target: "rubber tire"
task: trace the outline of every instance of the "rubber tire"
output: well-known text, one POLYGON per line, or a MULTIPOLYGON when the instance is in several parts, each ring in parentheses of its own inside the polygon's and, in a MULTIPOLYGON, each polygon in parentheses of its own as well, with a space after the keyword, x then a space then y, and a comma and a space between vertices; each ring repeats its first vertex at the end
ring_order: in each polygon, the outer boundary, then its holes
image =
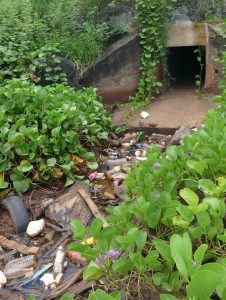
POLYGON ((4 207, 9 213, 13 221, 14 226, 16 233, 22 233, 26 231, 28 224, 30 221, 29 217, 28 212, 22 200, 17 196, 9 196, 2 200, 1 199, 1 203, 4 207))

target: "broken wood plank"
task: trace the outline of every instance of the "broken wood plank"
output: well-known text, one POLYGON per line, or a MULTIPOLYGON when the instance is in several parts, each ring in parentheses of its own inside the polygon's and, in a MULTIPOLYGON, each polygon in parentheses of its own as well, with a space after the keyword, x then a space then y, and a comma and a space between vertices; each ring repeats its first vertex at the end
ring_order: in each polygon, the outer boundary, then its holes
POLYGON ((67 291, 67 292, 71 294, 75 297, 88 290, 92 288, 95 284, 95 282, 94 281, 88 282, 87 282, 83 280, 70 287, 67 291))
POLYGON ((0 236, 0 245, 4 248, 12 250, 16 250, 21 253, 26 254, 34 254, 36 256, 41 256, 42 253, 40 248, 38 247, 28 247, 25 245, 18 242, 14 241, 8 239, 3 236, 0 236))
POLYGON ((48 295, 46 299, 50 300, 52 299, 56 299, 63 294, 68 291, 69 288, 77 282, 82 275, 84 271, 84 268, 82 268, 70 278, 66 284, 60 286, 48 295))
POLYGON ((109 225, 108 223, 99 211, 99 210, 96 205, 87 193, 82 189, 79 189, 77 190, 84 200, 90 209, 93 215, 97 218, 101 219, 103 222, 103 227, 108 227, 109 225))

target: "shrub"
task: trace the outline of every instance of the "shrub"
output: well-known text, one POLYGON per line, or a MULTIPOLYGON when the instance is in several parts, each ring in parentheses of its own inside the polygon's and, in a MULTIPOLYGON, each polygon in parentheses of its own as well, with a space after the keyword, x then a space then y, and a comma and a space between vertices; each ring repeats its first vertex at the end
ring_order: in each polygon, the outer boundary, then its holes
POLYGON ((102 140, 107 138, 107 132, 110 126, 110 119, 108 115, 105 111, 94 89, 90 88, 75 92, 70 88, 64 85, 57 85, 53 87, 42 87, 19 80, 8 81, 6 86, 0 88, 0 173, 1 175, 0 186, 1 189, 8 187, 10 174, 15 189, 19 192, 25 192, 31 186, 34 181, 45 181, 52 177, 62 177, 64 173, 67 178, 66 185, 72 184, 75 178, 74 176, 76 165, 80 160, 76 155, 88 160, 94 159, 94 155, 87 153, 82 144, 96 145, 102 140))

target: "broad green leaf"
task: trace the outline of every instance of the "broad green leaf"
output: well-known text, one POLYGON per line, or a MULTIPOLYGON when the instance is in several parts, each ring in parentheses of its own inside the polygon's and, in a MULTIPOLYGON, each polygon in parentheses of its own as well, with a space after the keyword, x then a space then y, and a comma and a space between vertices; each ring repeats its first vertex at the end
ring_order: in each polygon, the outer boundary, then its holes
POLYGON ((74 298, 72 294, 68 293, 64 294, 66 295, 61 296, 59 300, 74 300, 74 298))
POLYGON ((209 214, 204 210, 202 211, 200 211, 196 212, 196 214, 197 220, 200 226, 204 228, 205 228, 209 225, 210 225, 211 222, 209 214))
POLYGON ((154 239, 153 243, 155 247, 156 251, 157 249, 158 251, 164 260, 165 259, 170 265, 174 265, 174 261, 171 255, 170 246, 169 244, 168 244, 164 241, 160 239, 154 239))
POLYGON ((55 166, 56 162, 56 158, 51 158, 47 160, 47 166, 51 167, 55 166))
POLYGON ((170 246, 171 254, 176 264, 177 268, 179 272, 184 278, 187 282, 190 274, 190 270, 192 262, 192 246, 190 238, 188 234, 189 233, 184 233, 182 236, 177 234, 172 235, 170 239, 170 246))
POLYGON ((98 164, 95 162, 91 162, 87 163, 88 168, 92 170, 96 170, 98 168, 98 164))
POLYGON ((208 269, 208 265, 207 263, 206 269, 201 269, 193 276, 191 281, 187 287, 187 293, 188 297, 195 297, 199 299, 200 300, 208 300, 216 289, 218 285, 222 282, 223 279, 220 272, 219 273, 215 270, 208 269))
POLYGON ((161 300, 180 300, 180 299, 172 295, 168 294, 161 294, 160 297, 161 300))
POLYGON ((199 162, 191 160, 188 160, 187 162, 187 166, 192 169, 194 170, 201 175, 202 175, 207 165, 206 161, 199 161, 199 162))
POLYGON ((207 244, 203 244, 195 251, 194 255, 194 259, 198 264, 202 264, 203 259, 208 248, 208 245, 207 244))
POLYGON ((4 181, 4 173, 0 173, 0 189, 4 189, 8 187, 8 183, 4 181))
POLYGON ((136 240, 136 244, 138 248, 138 250, 140 250, 141 251, 145 245, 147 238, 147 232, 145 231, 140 230, 137 236, 136 240))
POLYGON ((93 237, 96 238, 98 237, 101 231, 103 225, 103 221, 100 219, 95 219, 92 223, 91 222, 90 231, 93 237))
POLYGON ((220 200, 218 198, 214 197, 207 197, 203 199, 203 203, 207 204, 212 210, 216 211, 218 209, 220 202, 220 200))
POLYGON ((143 273, 141 274, 145 273, 146 269, 146 261, 145 259, 140 252, 137 252, 133 257, 133 261, 134 265, 140 273, 143 273))
POLYGON ((181 192, 179 192, 180 196, 189 204, 187 205, 194 206, 198 205, 199 201, 199 198, 197 194, 192 191, 192 190, 188 188, 185 188, 179 191, 181 192))
POLYGON ((87 231, 85 227, 80 221, 76 220, 72 220, 71 222, 71 226, 73 231, 73 238, 76 239, 82 239, 80 240, 84 239, 87 233, 87 231))
POLYGON ((119 259, 115 262, 114 262, 112 267, 114 272, 117 272, 121 274, 128 274, 128 272, 132 270, 134 266, 134 263, 131 261, 124 259, 119 259))
POLYGON ((210 196, 214 195, 214 192, 216 188, 215 184, 210 180, 208 179, 201 179, 198 181, 198 185, 199 189, 201 189, 205 195, 212 195, 210 196))
POLYGON ((103 275, 103 271, 98 265, 93 262, 90 262, 90 263, 85 270, 83 274, 83 279, 86 281, 95 280, 100 279, 103 275))

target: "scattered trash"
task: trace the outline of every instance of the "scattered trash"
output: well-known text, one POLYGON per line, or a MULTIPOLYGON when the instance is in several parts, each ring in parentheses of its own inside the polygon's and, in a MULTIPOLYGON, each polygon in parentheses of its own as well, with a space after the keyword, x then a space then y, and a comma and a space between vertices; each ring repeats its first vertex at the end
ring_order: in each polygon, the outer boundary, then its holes
POLYGON ((128 161, 124 158, 120 159, 112 160, 106 160, 106 164, 110 167, 122 165, 126 163, 128 161))
POLYGON ((6 238, 2 236, 0 236, 0 244, 3 248, 16 250, 21 253, 26 254, 34 254, 35 256, 39 256, 43 253, 42 252, 40 248, 41 247, 34 247, 36 246, 30 247, 28 247, 22 244, 15 241, 9 240, 6 238))
POLYGON ((144 111, 143 110, 140 114, 140 116, 144 119, 148 118, 149 117, 149 113, 148 113, 144 111))
POLYGON ((44 285, 44 288, 45 290, 49 288, 49 286, 53 285, 55 282, 55 281, 54 277, 52 273, 47 273, 43 275, 40 279, 40 281, 42 281, 44 285))
MULTIPOLYGON (((39 188, 45 197, 38 198, 36 192, 29 195, 25 207, 21 198, 18 203, 23 203, 22 215, 26 220, 21 221, 16 210, 15 201, 18 197, 12 199, 10 195, 5 202, 11 217, 15 219, 14 226, 17 233, 25 233, 20 235, 14 235, 14 231, 6 236, 0 235, 0 259, 4 272, 0 272, 0 287, 4 287, 7 280, 7 285, 15 291, 23 291, 25 297, 32 293, 38 299, 57 299, 66 292, 72 292, 75 296, 91 287, 90 283, 86 283, 80 279, 85 267, 90 262, 77 251, 66 251, 67 246, 71 241, 71 220, 76 219, 82 222, 84 226, 88 226, 93 217, 103 220, 103 227, 109 227, 102 210, 107 205, 119 205, 123 200, 124 196, 127 191, 124 182, 134 163, 138 163, 147 160, 147 154, 152 146, 156 146, 163 152, 171 142, 172 136, 156 134, 149 136, 143 131, 139 133, 134 132, 125 134, 118 137, 113 133, 107 143, 107 147, 99 152, 98 164, 88 166, 84 164, 84 171, 81 166, 82 177, 89 179, 88 185, 77 182, 63 193, 63 189, 56 195, 57 187, 52 187, 51 191, 39 188), (39 220, 30 222, 26 207, 30 208, 33 218, 39 220), (45 215, 49 220, 40 219, 45 215), (15 258, 22 254, 27 256, 15 258), (4 252, 6 248, 11 251, 4 252)), ((96 241, 92 236, 81 242, 81 245, 95 245, 96 241)), ((76 162, 79 158, 72 156, 76 162)), ((142 113, 146 113, 145 118, 150 115, 146 112, 142 113)))
POLYGON ((88 260, 82 257, 81 256, 79 252, 73 251, 69 251, 67 254, 69 260, 73 263, 74 263, 79 266, 86 266, 88 264, 88 260))
POLYGON ((96 172, 91 173, 88 177, 88 178, 91 182, 94 178, 95 180, 95 177, 99 174, 96 172))
POLYGON ((41 219, 37 221, 31 221, 28 225, 26 232, 30 237, 34 237, 40 234, 44 228, 45 224, 45 223, 44 219, 41 219))
POLYGON ((104 199, 113 200, 116 198, 115 195, 111 194, 112 193, 105 192, 103 195, 104 199))
POLYGON ((54 262, 53 271, 55 274, 62 273, 64 266, 65 259, 66 257, 66 253, 62 245, 61 244, 58 248, 56 255, 55 261, 54 262))
POLYGON ((0 271, 0 288, 3 288, 7 282, 7 281, 6 277, 2 271, 0 271))

